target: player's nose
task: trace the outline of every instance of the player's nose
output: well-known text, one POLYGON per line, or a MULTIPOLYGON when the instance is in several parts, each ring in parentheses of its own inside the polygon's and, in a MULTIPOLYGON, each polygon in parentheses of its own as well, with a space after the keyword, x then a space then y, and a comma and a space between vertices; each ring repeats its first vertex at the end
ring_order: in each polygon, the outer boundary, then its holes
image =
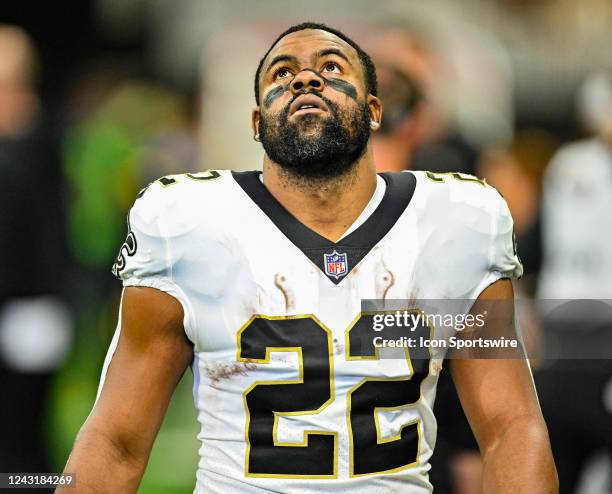
POLYGON ((312 90, 322 91, 325 83, 323 77, 315 71, 309 69, 305 69, 297 73, 290 85, 291 91, 295 94, 305 91, 312 90))

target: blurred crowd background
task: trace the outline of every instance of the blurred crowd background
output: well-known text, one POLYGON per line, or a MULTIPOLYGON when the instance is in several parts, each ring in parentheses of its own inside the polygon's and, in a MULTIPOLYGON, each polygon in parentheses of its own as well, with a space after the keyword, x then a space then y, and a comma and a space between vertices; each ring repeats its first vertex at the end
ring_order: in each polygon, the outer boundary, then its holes
MULTIPOLYGON (((373 137, 379 171, 410 169, 465 172, 484 177, 502 193, 512 210, 525 275, 517 287, 520 298, 612 298, 612 3, 608 0, 312 0, 308 2, 261 0, 70 0, 46 2, 6 0, 0 6, 0 250, 2 260, 0 290, 0 472, 61 471, 76 433, 92 407, 103 358, 115 327, 121 287, 109 271, 126 231, 125 218, 138 190, 162 175, 212 168, 252 169, 260 167, 263 150, 252 139, 249 116, 253 107, 252 80, 258 61, 273 39, 290 24, 307 20, 320 21, 341 29, 358 42, 376 61, 384 112, 382 130, 373 137)), ((566 362, 534 361, 535 377, 552 438, 564 492, 586 494, 611 492, 609 457, 612 442, 612 374, 608 361, 574 362, 568 375, 566 362)), ((152 456, 141 493, 191 493, 197 461, 196 425, 189 372, 177 391, 152 456)), ((477 494, 481 462, 447 376, 441 382, 436 412, 440 421, 439 447, 433 459, 432 481, 440 493, 477 494)), ((547 345, 536 305, 527 324, 534 347, 547 345)))

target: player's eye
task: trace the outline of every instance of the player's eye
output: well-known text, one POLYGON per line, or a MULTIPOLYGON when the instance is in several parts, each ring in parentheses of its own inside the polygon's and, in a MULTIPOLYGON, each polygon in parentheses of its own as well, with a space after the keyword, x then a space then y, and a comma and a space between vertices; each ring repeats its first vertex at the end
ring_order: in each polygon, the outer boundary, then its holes
POLYGON ((327 62, 323 67, 322 72, 335 73, 341 73, 341 69, 339 65, 337 63, 333 62, 327 62))
POLYGON ((284 67, 277 70, 274 75, 274 79, 285 78, 291 75, 291 72, 286 68, 284 67))

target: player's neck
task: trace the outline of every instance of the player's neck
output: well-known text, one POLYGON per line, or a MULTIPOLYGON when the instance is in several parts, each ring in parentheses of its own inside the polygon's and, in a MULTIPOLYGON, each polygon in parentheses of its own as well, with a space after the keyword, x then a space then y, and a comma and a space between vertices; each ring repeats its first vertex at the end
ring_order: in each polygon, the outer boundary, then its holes
POLYGON ((264 184, 273 196, 297 219, 306 226, 320 235, 334 242, 338 240, 354 222, 365 208, 372 197, 376 188, 376 174, 370 145, 357 164, 346 174, 338 178, 309 183, 303 179, 294 180, 278 165, 265 157, 263 169, 264 184))

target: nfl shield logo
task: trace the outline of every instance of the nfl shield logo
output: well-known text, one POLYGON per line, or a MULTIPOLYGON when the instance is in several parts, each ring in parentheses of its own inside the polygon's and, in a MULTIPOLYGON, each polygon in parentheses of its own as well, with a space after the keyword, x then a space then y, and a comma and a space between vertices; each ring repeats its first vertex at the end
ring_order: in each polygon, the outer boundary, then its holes
POLYGON ((348 272, 347 253, 338 253, 335 249, 332 254, 324 254, 324 258, 325 272, 328 276, 332 276, 338 279, 343 276, 348 272))

